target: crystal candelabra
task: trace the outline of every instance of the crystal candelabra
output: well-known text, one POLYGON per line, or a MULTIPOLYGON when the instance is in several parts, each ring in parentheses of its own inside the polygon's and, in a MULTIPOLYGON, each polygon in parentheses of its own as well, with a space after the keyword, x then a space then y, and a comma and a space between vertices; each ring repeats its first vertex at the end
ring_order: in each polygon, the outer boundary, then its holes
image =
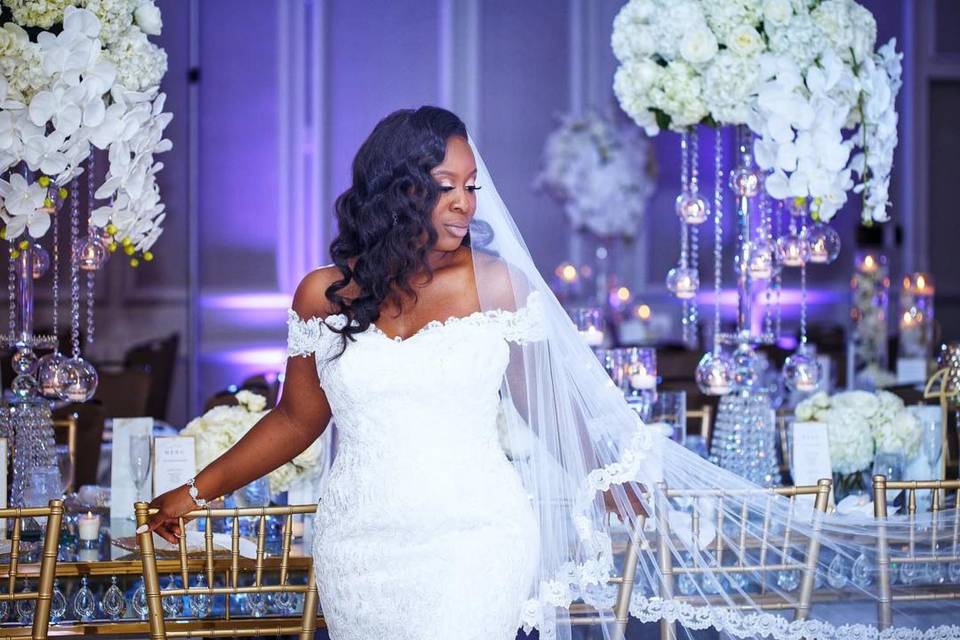
MULTIPOLYGON (((755 348, 775 342, 781 331, 780 296, 784 269, 793 268, 800 270, 801 298, 800 340, 797 350, 788 358, 783 371, 784 382, 792 390, 807 392, 818 388, 822 371, 806 335, 806 265, 834 262, 840 247, 838 234, 818 218, 818 203, 804 198, 786 201, 771 200, 764 187, 764 175, 753 159, 753 135, 746 126, 737 127, 734 169, 726 170, 723 155, 723 130, 716 128, 713 207, 714 279, 713 347, 703 356, 694 374, 699 387, 707 395, 722 396, 714 439, 713 458, 726 467, 766 486, 778 482, 775 429, 770 388, 756 383, 767 364, 755 348), (720 313, 723 259, 723 218, 726 193, 734 196, 737 235, 733 257, 737 296, 736 329, 732 332, 722 333, 720 313)), ((667 288, 683 303, 682 319, 684 338, 688 344, 695 344, 698 316, 696 298, 700 283, 697 258, 700 227, 711 218, 710 206, 700 194, 698 174, 698 136, 695 128, 681 134, 681 193, 676 202, 676 212, 681 221, 679 263, 667 274, 667 288)))
MULTIPOLYGON (((82 355, 80 346, 81 272, 87 273, 87 343, 93 334, 93 280, 95 271, 101 267, 108 253, 98 229, 88 224, 87 237, 80 237, 81 215, 79 195, 80 181, 75 178, 68 188, 56 185, 48 176, 40 175, 34 185, 45 190, 44 207, 36 214, 52 216, 52 256, 39 240, 23 237, 6 238, 10 241, 8 271, 8 332, 0 338, 1 346, 13 350, 12 363, 15 376, 10 383, 11 393, 0 410, 0 434, 13 440, 13 472, 10 490, 10 504, 17 506, 24 504, 28 484, 37 471, 57 468, 50 401, 86 402, 94 395, 98 380, 96 370, 82 355), (61 241, 57 216, 69 200, 70 230, 68 241, 70 275, 71 351, 69 357, 60 353, 57 335, 59 330, 61 241), (35 282, 49 275, 51 279, 53 335, 34 334, 35 282), (36 352, 46 350, 52 351, 40 358, 36 352), (95 241, 99 249, 90 248, 95 241)), ((87 161, 89 203, 93 201, 93 155, 87 161)), ((29 182, 31 176, 24 170, 24 177, 29 182)))

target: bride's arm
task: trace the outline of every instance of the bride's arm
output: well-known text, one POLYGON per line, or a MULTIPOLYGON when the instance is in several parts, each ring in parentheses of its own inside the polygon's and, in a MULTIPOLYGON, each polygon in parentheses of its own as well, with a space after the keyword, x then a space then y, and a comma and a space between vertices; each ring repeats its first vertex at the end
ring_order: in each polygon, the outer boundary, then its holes
MULTIPOLYGON (((287 361, 282 395, 278 405, 257 422, 243 438, 198 474, 196 481, 199 497, 209 500, 231 492, 269 473, 291 460, 312 444, 323 432, 331 418, 331 409, 319 381, 314 356, 291 356, 287 361)), ((150 504, 160 510, 148 522, 149 528, 174 544, 178 533, 177 519, 180 515, 197 508, 185 485, 158 496, 150 504)), ((323 309, 316 306, 318 288, 321 294, 318 300, 323 300, 324 278, 321 270, 306 277, 294 296, 293 309, 303 318, 324 314, 323 309)))

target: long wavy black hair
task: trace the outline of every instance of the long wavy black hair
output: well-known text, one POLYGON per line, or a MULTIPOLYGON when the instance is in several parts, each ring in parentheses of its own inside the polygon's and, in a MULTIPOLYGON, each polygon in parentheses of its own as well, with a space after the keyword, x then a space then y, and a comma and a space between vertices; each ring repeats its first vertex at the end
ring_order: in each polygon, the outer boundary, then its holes
MULTIPOLYGON (((401 293, 417 298, 410 281, 415 274, 433 275, 426 256, 438 239, 431 218, 441 191, 430 172, 445 158, 447 140, 452 136, 467 138, 466 127, 460 118, 450 111, 438 107, 424 106, 417 109, 398 110, 383 118, 360 147, 352 163, 352 185, 336 199, 335 210, 339 232, 330 245, 330 256, 342 275, 325 290, 326 298, 349 320, 339 332, 344 336, 344 349, 348 339, 367 330, 379 317, 381 306, 389 297, 399 302, 401 293), (341 294, 350 283, 355 283, 358 295, 348 298, 341 294)), ((469 245, 469 233, 463 242, 469 245)))

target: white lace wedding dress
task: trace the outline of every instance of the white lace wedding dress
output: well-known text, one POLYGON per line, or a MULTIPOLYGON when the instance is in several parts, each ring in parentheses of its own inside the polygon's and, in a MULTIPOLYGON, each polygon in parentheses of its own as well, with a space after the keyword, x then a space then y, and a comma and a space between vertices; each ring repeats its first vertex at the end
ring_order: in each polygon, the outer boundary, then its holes
POLYGON ((531 299, 521 311, 488 311, 430 324, 408 339, 392 339, 373 326, 348 345, 340 358, 328 360, 341 349, 341 337, 328 327, 342 327, 346 321, 343 315, 303 320, 290 310, 288 351, 292 357, 315 354, 320 381, 331 406, 338 434, 338 448, 328 483, 319 503, 313 552, 322 609, 333 640, 473 640, 514 640, 520 623, 520 606, 529 596, 536 568, 539 534, 530 498, 501 448, 496 425, 501 382, 509 360, 509 341, 521 343, 537 337, 536 306, 531 299))

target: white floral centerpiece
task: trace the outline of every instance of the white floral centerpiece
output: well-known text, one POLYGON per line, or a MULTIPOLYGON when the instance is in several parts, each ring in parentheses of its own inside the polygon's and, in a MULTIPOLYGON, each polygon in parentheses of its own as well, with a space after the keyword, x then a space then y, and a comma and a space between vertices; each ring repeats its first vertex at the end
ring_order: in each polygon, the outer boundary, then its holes
POLYGON ((829 396, 822 391, 800 402, 794 410, 797 420, 822 422, 827 425, 832 470, 838 478, 837 488, 840 493, 847 493, 861 485, 864 471, 869 471, 876 453, 904 453, 906 463, 918 455, 923 437, 921 425, 899 397, 889 392, 848 391, 829 396))
POLYGON ((651 144, 635 127, 619 125, 610 119, 591 112, 581 116, 569 115, 562 117, 560 126, 547 138, 543 155, 543 166, 534 183, 535 187, 549 192, 561 202, 572 227, 577 230, 586 230, 602 238, 617 236, 632 238, 642 224, 650 197, 655 189, 654 162, 651 144))
POLYGON ((892 155, 897 142, 895 99, 901 84, 901 55, 895 51, 895 39, 875 51, 876 23, 870 12, 852 0, 630 0, 616 16, 612 37, 613 50, 620 63, 613 87, 623 110, 651 136, 663 129, 682 130, 702 122, 714 125, 747 125, 757 136, 754 153, 758 166, 767 172, 764 188, 775 199, 812 198, 818 217, 827 222, 845 204, 849 190, 864 194, 863 221, 886 221, 892 155))
POLYGON ((173 144, 162 136, 173 115, 163 112, 165 97, 158 86, 167 68, 167 54, 147 38, 160 33, 163 21, 153 0, 2 0, 3 16, 9 19, 0 30, 0 172, 24 167, 35 174, 30 180, 14 174, 9 180, 0 180, 0 216, 5 224, 4 236, 9 242, 25 234, 34 240, 43 237, 50 228, 55 199, 67 197, 65 186, 84 171, 83 164, 96 149, 105 152, 108 163, 105 180, 94 196, 105 203, 91 212, 91 224, 105 229, 112 237, 111 250, 121 245, 135 267, 139 258, 152 259, 150 250, 160 236, 165 213, 154 175, 164 167, 153 155, 170 149, 173 144))
MULTIPOLYGON (((203 415, 191 421, 180 434, 195 437, 196 459, 198 467, 202 468, 210 464, 242 438, 268 411, 265 411, 266 401, 264 397, 246 390, 241 390, 234 396, 239 404, 228 406, 216 406, 203 415)), ((294 482, 315 472, 319 464, 322 451, 322 440, 318 439, 303 452, 268 475, 271 495, 275 495, 288 490, 294 482)))

